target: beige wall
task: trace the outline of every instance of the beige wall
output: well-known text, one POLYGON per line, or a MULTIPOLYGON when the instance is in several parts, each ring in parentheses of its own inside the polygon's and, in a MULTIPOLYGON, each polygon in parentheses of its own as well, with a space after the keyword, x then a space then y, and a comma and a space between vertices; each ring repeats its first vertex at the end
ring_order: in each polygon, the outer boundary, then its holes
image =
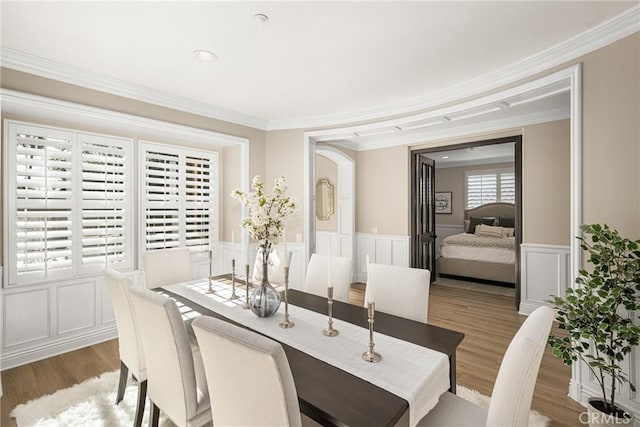
POLYGON ((267 132, 265 159, 266 171, 264 177, 267 191, 271 191, 274 180, 282 175, 286 176, 288 187, 288 195, 296 198, 300 208, 287 222, 287 241, 296 241, 296 234, 304 234, 304 158, 303 131, 299 130, 285 130, 267 132))
POLYGON ((583 57, 583 162, 583 223, 605 222, 617 229, 625 236, 636 239, 640 237, 640 151, 640 32, 583 57))
POLYGON ((407 235, 409 224, 409 151, 407 146, 396 147, 364 151, 359 151, 356 166, 356 232, 371 233, 373 228, 377 227, 379 234, 407 235))
POLYGON ((503 163, 480 165, 471 165, 462 167, 442 168, 437 168, 435 172, 435 192, 448 191, 452 192, 452 214, 436 214, 436 224, 459 225, 463 225, 465 205, 465 171, 471 171, 505 169, 514 169, 514 162, 509 163, 503 163))
POLYGON ((523 168, 522 172, 523 224, 522 236, 524 243, 531 243, 569 245, 571 240, 570 219, 570 120, 565 120, 526 127, 523 131, 523 168))
POLYGON ((338 171, 337 164, 323 156, 319 155, 316 155, 316 183, 318 179, 327 179, 334 188, 334 195, 333 199, 334 207, 334 213, 326 220, 319 220, 316 216, 316 229, 320 231, 326 231, 337 232, 338 207, 339 208, 337 197, 338 183, 338 171))

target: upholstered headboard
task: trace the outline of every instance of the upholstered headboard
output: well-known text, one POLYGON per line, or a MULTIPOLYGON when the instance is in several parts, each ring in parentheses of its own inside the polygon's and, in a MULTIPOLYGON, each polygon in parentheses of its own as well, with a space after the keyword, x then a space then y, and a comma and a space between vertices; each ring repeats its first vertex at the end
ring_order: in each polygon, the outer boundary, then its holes
POLYGON ((515 204, 509 203, 503 203, 499 202, 497 203, 490 203, 482 205, 472 209, 465 210, 465 219, 469 219, 472 217, 500 217, 515 218, 515 204))

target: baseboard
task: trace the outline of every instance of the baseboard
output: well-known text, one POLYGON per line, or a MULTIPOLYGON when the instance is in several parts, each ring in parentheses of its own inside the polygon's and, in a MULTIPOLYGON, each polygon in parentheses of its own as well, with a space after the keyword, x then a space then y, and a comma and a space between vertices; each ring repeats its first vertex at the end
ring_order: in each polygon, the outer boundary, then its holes
POLYGON ((12 351, 4 351, 0 359, 0 370, 5 370, 29 363, 48 358, 71 351, 117 338, 117 329, 115 323, 111 326, 106 327, 94 332, 46 343, 39 346, 33 346, 27 349, 12 351))
POLYGON ((519 314, 528 316, 530 314, 536 309, 546 304, 542 303, 538 303, 533 301, 521 301, 519 308, 519 314))

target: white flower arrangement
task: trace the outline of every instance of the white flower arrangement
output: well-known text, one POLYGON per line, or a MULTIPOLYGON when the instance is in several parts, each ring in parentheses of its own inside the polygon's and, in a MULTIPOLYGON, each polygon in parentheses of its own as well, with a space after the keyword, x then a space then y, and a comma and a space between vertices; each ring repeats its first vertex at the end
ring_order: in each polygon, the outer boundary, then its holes
POLYGON ((292 198, 285 195, 287 188, 285 177, 281 176, 275 180, 272 194, 265 194, 264 185, 260 180, 260 176, 256 175, 252 180, 252 192, 245 192, 239 189, 232 190, 231 196, 241 202, 249 210, 249 216, 242 218, 240 224, 249 234, 252 239, 258 241, 263 251, 265 263, 271 250, 271 246, 276 243, 285 230, 285 218, 292 215, 298 208, 297 202, 292 198))

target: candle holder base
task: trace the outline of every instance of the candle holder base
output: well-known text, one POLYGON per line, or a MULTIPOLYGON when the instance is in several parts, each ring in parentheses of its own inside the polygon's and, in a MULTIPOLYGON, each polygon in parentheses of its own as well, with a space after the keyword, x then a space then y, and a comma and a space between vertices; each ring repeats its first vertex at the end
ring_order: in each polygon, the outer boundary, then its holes
POLYGON ((322 333, 325 336, 330 337, 334 337, 338 335, 339 335, 339 331, 331 327, 328 328, 323 330, 322 333))
POLYGON ((280 326, 278 327, 285 329, 289 329, 294 327, 295 325, 295 323, 290 321, 287 319, 286 319, 278 325, 280 326))
POLYGON ((376 363, 381 361, 382 360, 382 356, 378 353, 374 351, 367 351, 362 354, 362 359, 368 362, 372 363, 376 363))
POLYGON ((212 283, 211 278, 209 278, 208 289, 207 287, 206 294, 214 294, 215 292, 215 291, 212 287, 212 283))

